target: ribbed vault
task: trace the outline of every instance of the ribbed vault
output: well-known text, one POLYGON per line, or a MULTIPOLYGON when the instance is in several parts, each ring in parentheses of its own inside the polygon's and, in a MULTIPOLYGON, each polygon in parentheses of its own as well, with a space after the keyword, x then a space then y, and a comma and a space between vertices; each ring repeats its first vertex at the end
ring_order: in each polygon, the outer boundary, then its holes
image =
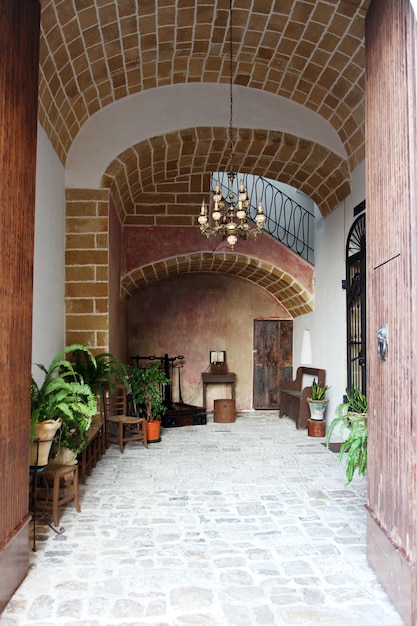
POLYGON ((293 317, 312 312, 313 308, 313 297, 287 272, 278 268, 267 262, 246 255, 223 252, 199 252, 165 259, 136 268, 122 277, 121 286, 123 298, 127 299, 136 291, 149 284, 181 274, 215 272, 225 273, 248 280, 267 290, 286 308, 293 317))

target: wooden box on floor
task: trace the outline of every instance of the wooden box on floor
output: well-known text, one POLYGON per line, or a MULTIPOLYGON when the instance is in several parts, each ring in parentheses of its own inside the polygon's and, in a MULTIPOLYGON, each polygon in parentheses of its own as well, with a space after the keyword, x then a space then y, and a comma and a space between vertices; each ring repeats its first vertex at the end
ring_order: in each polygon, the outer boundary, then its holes
POLYGON ((235 399, 215 399, 214 402, 214 422, 227 423, 236 422, 235 399))

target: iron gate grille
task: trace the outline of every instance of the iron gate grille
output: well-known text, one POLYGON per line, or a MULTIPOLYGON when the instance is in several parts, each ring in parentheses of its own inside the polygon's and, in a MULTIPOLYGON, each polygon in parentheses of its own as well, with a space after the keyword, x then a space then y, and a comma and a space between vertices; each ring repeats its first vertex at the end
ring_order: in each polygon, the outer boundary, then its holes
POLYGON ((346 290, 347 312, 347 388, 355 387, 359 389, 366 395, 366 243, 365 214, 361 214, 356 220, 349 231, 346 248, 346 290))

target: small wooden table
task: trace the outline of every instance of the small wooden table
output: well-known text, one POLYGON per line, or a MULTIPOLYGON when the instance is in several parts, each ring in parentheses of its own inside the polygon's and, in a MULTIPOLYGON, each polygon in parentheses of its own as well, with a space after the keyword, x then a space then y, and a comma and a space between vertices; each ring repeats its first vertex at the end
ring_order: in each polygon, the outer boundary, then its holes
POLYGON ((236 399, 235 398, 235 387, 236 375, 235 373, 217 374, 206 373, 202 373, 203 389, 203 407, 206 408, 206 391, 207 385, 212 384, 231 384, 232 400, 236 399))

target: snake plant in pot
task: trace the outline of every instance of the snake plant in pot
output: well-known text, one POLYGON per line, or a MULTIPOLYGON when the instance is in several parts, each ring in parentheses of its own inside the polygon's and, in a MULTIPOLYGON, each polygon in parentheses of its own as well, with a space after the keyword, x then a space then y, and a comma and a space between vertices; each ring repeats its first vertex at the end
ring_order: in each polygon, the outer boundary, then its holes
MULTIPOLYGON (((91 423, 92 416, 96 413, 97 406, 95 394, 75 370, 67 355, 75 350, 82 350, 90 353, 94 363, 94 358, 86 347, 81 344, 74 344, 65 348, 56 355, 48 367, 41 364, 36 364, 44 376, 40 383, 32 376, 31 389, 31 427, 30 440, 32 444, 30 465, 46 465, 48 461, 49 449, 46 457, 40 458, 40 441, 42 437, 41 432, 46 425, 50 427, 54 424, 60 431, 57 447, 64 446, 72 450, 75 455, 82 450, 86 442, 85 434, 91 423)), ((50 449, 54 436, 49 433, 47 437, 50 449)))
POLYGON ((311 387, 311 396, 307 400, 310 410, 310 416, 312 420, 319 421, 323 421, 325 412, 328 404, 328 400, 325 396, 327 392, 330 387, 328 385, 322 386, 317 383, 314 378, 311 387))
POLYGON ((345 470, 347 481, 346 486, 351 482, 356 471, 361 476, 366 476, 368 432, 368 409, 366 396, 357 388, 353 387, 346 390, 346 402, 341 403, 336 409, 337 417, 331 424, 327 434, 327 447, 329 447, 330 439, 336 428, 338 428, 340 436, 344 439, 340 447, 339 459, 345 461, 345 470))

